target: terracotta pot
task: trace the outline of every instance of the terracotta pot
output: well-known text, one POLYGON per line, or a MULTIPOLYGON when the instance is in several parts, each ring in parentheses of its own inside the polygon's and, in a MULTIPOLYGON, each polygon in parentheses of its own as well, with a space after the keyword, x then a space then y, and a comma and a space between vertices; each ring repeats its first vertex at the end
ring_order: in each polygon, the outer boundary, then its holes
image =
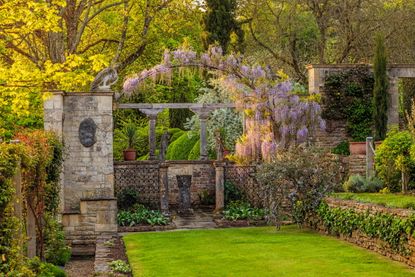
POLYGON ((353 155, 365 155, 366 153, 366 142, 350 142, 349 145, 350 154, 353 155))
POLYGON ((127 149, 123 151, 124 160, 127 161, 135 161, 136 159, 136 150, 134 149, 127 149))

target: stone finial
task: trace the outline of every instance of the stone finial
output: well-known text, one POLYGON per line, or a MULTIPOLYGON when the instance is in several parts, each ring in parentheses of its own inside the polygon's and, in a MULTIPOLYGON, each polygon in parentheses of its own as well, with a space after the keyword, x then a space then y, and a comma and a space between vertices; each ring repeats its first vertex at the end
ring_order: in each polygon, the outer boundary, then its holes
POLYGON ((108 67, 99 72, 92 83, 90 89, 91 92, 107 92, 111 91, 111 86, 117 82, 118 80, 118 74, 116 68, 112 67, 108 67))

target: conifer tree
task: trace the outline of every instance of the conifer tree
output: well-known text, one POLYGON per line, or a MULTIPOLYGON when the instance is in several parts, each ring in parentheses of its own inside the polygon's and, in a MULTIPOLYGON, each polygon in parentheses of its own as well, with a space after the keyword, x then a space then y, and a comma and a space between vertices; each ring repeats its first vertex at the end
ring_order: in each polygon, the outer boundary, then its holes
POLYGON ((217 43, 220 45, 225 53, 229 50, 229 47, 232 33, 236 34, 237 38, 237 43, 240 47, 237 50, 241 51, 242 49, 243 38, 244 34, 242 29, 236 19, 237 0, 206 0, 206 4, 207 10, 204 19, 204 38, 205 48, 208 49, 209 45, 217 43))

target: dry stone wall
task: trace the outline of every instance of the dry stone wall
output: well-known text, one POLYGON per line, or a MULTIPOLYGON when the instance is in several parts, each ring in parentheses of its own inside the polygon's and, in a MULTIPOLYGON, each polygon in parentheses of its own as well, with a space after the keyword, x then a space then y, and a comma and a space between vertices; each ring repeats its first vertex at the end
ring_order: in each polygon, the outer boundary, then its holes
MULTIPOLYGON (((381 254, 397 261, 405 263, 412 267, 415 267, 415 238, 409 234, 408 239, 408 250, 412 253, 408 256, 403 255, 394 251, 388 246, 386 242, 376 238, 372 238, 359 231, 353 231, 351 236, 340 235, 340 238, 347 241, 381 254)), ((326 198, 325 201, 331 209, 332 208, 351 209, 359 213, 380 214, 387 214, 402 218, 407 218, 413 215, 414 211, 406 209, 389 208, 379 205, 359 202, 351 200, 344 200, 332 198, 326 198)), ((320 224, 316 227, 320 232, 327 233, 326 227, 320 224)))

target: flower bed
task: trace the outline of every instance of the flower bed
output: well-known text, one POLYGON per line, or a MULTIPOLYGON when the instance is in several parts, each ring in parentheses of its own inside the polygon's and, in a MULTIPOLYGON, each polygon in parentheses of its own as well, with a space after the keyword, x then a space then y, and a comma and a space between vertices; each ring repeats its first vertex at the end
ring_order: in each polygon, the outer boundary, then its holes
POLYGON ((247 202, 237 200, 229 203, 223 213, 223 217, 215 219, 214 220, 218 227, 235 227, 258 226, 263 226, 267 224, 265 218, 266 214, 266 210, 258 208, 254 208, 247 202))
POLYGON ((117 215, 117 221, 119 226, 118 231, 121 232, 133 232, 156 231, 161 231, 175 229, 176 227, 173 223, 169 221, 169 218, 163 215, 160 211, 150 210, 140 204, 136 204, 129 210, 121 210, 117 215))

